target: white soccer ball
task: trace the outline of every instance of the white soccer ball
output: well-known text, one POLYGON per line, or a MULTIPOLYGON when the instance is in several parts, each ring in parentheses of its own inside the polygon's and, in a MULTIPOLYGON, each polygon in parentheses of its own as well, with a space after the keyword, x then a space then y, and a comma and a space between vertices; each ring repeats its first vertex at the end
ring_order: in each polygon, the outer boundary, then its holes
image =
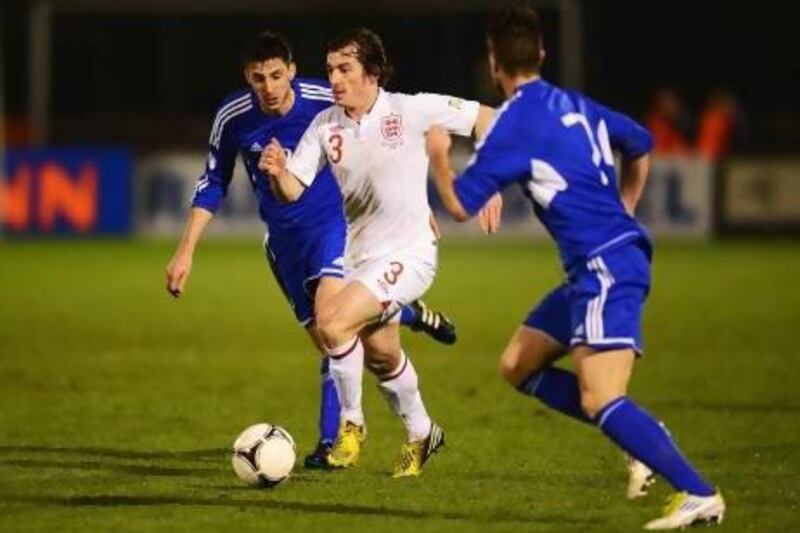
POLYGON ((233 444, 232 465, 237 476, 243 481, 251 486, 264 487, 273 487, 287 478, 293 469, 296 459, 295 443, 290 434, 284 428, 266 423, 259 423, 249 427, 242 432, 233 444))

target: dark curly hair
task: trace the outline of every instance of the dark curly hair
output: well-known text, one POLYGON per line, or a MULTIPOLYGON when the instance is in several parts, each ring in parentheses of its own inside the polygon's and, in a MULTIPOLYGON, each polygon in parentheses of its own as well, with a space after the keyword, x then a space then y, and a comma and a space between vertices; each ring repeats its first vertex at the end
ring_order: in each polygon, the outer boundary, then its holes
POLYGON ((350 45, 355 46, 358 61, 362 64, 366 73, 377 78, 379 86, 383 87, 392 75, 393 69, 389 61, 381 38, 374 32, 365 28, 355 28, 343 32, 328 42, 326 49, 327 53, 338 51, 350 45))
POLYGON ((267 30, 261 32, 247 43, 241 55, 241 62, 243 67, 247 67, 249 64, 277 58, 283 60, 287 65, 293 62, 293 56, 291 48, 286 38, 279 34, 267 30))

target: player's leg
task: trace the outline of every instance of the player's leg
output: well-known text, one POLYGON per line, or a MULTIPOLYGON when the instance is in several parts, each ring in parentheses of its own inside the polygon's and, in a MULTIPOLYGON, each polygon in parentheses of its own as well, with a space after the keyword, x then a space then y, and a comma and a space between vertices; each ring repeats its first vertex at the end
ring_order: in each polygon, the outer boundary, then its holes
POLYGON ((667 480, 678 493, 665 511, 665 516, 648 524, 649 529, 668 529, 687 526, 697 521, 720 521, 725 508, 721 495, 705 480, 682 453, 663 424, 625 395, 636 355, 632 349, 598 352, 587 346, 581 346, 572 351, 578 374, 582 396, 582 404, 587 415, 592 417, 600 429, 621 448, 667 480))
MULTIPOLYGON (((328 468, 328 456, 338 434, 340 411, 340 405, 334 379, 330 371, 330 359, 324 356, 325 350, 318 333, 315 322, 310 322, 306 328, 312 341, 322 355, 321 360, 320 379, 321 389, 319 417, 318 421, 319 435, 318 443, 315 449, 304 458, 304 463, 307 468, 328 468)), ((316 309, 326 302, 344 286, 344 282, 342 278, 334 276, 321 276, 318 281, 314 290, 314 305, 316 309)))
POLYGON ((548 406, 582 422, 591 423, 580 406, 580 391, 575 373, 553 366, 556 360, 566 354, 570 339, 570 311, 568 299, 566 295, 567 286, 562 285, 549 293, 534 309, 515 333, 506 347, 500 361, 500 373, 506 381, 522 393, 537 398, 548 406))
POLYGON ((335 443, 328 457, 329 464, 339 469, 356 464, 360 455, 361 446, 366 436, 363 411, 361 405, 364 358, 364 348, 358 334, 365 325, 381 316, 383 308, 371 292, 358 281, 352 281, 319 306, 317 317, 317 327, 320 337, 329 359, 330 371, 335 383, 341 408, 338 435, 335 443))
POLYGON ((361 335, 367 357, 367 367, 378 377, 378 387, 395 414, 403 420, 407 433, 407 442, 401 447, 401 457, 393 473, 394 477, 419 476, 425 463, 444 443, 444 434, 440 427, 432 421, 426 410, 419 387, 418 375, 410 358, 401 347, 399 324, 393 320, 365 328, 361 335))
POLYGON ((704 480, 680 451, 664 426, 627 396, 627 389, 637 352, 641 353, 640 321, 642 306, 649 289, 649 261, 638 247, 628 246, 591 259, 582 270, 571 278, 571 295, 575 296, 573 303, 573 347, 571 351, 579 381, 582 406, 585 412, 612 441, 632 456, 666 479, 682 496, 676 499, 676 507, 670 510, 665 522, 655 522, 658 527, 672 524, 687 525, 696 519, 717 519, 725 509, 721 498, 710 484, 704 480))
POLYGON ((334 382, 331 378, 327 360, 316 330, 314 317, 317 299, 324 300, 342 286, 343 269, 340 264, 344 246, 344 228, 343 223, 338 232, 328 228, 323 231, 310 231, 290 234, 274 233, 264 240, 265 256, 275 279, 290 304, 297 319, 305 328, 321 359, 319 427, 320 433, 317 446, 303 461, 308 468, 322 468, 327 466, 327 453, 337 434, 340 408, 334 382))
MULTIPOLYGON (((567 353, 571 335, 570 309, 566 285, 562 285, 549 293, 532 311, 509 342, 501 358, 500 369, 504 379, 522 393, 536 398, 546 405, 581 422, 592 424, 592 420, 582 410, 580 390, 576 374, 568 370, 553 366, 554 362, 567 353)), ((655 476, 647 466, 625 454, 625 463, 628 473, 627 495, 630 500, 645 496, 655 480, 655 476)))

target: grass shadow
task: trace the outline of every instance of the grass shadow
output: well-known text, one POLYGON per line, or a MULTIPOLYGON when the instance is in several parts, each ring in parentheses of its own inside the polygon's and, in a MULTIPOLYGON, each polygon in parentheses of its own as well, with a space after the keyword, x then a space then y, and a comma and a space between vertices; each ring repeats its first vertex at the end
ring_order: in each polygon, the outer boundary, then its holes
POLYGON ((295 512, 306 514, 324 514, 387 517, 415 520, 455 520, 491 524, 538 524, 565 527, 581 527, 602 525, 603 520, 596 517, 582 518, 559 514, 521 514, 508 511, 489 513, 483 515, 453 512, 424 511, 352 504, 325 503, 273 500, 241 500, 218 498, 207 498, 164 496, 135 496, 113 495, 64 497, 50 496, 16 495, 0 496, 0 500, 8 503, 59 506, 72 508, 89 507, 158 506, 171 505, 213 507, 224 507, 242 509, 262 509, 295 512))
POLYGON ((145 476, 189 476, 208 475, 219 473, 220 469, 204 468, 180 468, 156 465, 137 465, 113 463, 94 461, 65 461, 30 459, 0 459, 0 465, 25 468, 40 469, 50 469, 96 471, 102 471, 145 476))
POLYGON ((36 445, 24 446, 16 445, 12 446, 6 445, 0 445, 0 454, 35 453, 51 453, 61 455, 99 457, 134 460, 160 459, 167 460, 218 460, 231 452, 228 448, 221 448, 177 451, 169 450, 157 450, 153 451, 139 450, 128 450, 103 447, 69 447, 36 445))

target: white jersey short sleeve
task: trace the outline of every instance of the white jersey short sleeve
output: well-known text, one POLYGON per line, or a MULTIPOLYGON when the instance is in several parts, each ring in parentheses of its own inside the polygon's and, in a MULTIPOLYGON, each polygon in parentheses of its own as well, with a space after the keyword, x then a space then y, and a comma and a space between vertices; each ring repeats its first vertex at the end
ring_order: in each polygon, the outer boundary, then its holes
POLYGON ((287 169, 300 181, 307 187, 311 185, 317 175, 326 164, 326 155, 322 144, 321 125, 327 120, 323 115, 329 112, 326 110, 319 113, 311 123, 306 130, 294 151, 287 161, 287 169))
POLYGON ((424 130, 435 124, 443 127, 450 132, 462 136, 469 136, 472 132, 476 122, 480 106, 479 102, 444 95, 428 93, 419 93, 410 97, 412 106, 418 116, 424 130))
MULTIPOLYGON (((330 107, 316 117, 290 161, 289 168, 301 180, 311 179, 325 156, 341 190, 348 227, 345 261, 345 273, 360 270, 373 261, 386 262, 399 254, 406 256, 410 250, 436 250, 430 246, 436 238, 431 227, 427 192, 428 158, 425 147, 425 133, 431 124, 441 124, 456 134, 469 135, 477 117, 478 104, 444 96, 427 94, 411 95, 381 91, 370 110, 356 122, 339 106, 330 107)), ((405 270, 408 276, 414 269, 405 270)))

